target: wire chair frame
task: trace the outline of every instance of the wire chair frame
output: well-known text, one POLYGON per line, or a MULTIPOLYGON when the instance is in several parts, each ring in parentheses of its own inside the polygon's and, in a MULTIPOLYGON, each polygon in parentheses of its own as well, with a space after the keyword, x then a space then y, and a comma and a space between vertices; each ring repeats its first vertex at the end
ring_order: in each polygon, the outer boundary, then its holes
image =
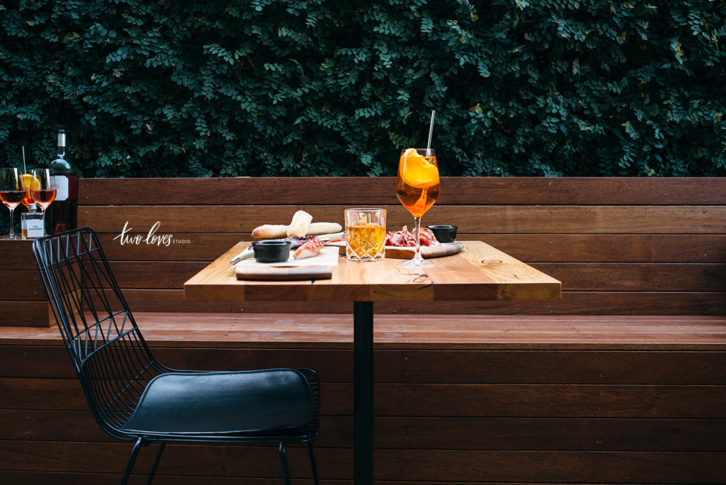
POLYGON ((319 401, 320 387, 317 373, 309 369, 297 369, 306 379, 314 399, 313 419, 305 425, 296 429, 244 434, 212 433, 131 433, 123 428, 136 409, 147 387, 154 378, 168 373, 197 374, 201 371, 174 370, 163 365, 155 359, 145 340, 123 295, 96 235, 90 228, 81 228, 35 240, 33 244, 33 253, 65 346, 80 380, 92 414, 103 430, 114 438, 136 442, 122 482, 127 480, 140 446, 159 441, 161 446, 149 478, 151 484, 165 442, 219 442, 232 444, 277 443, 285 482, 289 483, 284 445, 291 443, 307 443, 316 484, 318 480, 312 445, 319 433, 320 411, 319 401))
POLYGON ((171 370, 160 364, 154 359, 131 313, 95 234, 89 231, 78 231, 64 236, 35 240, 34 253, 51 303, 51 307, 67 350, 77 372, 93 414, 106 432, 119 439, 130 439, 118 429, 130 416, 149 381, 158 375, 171 370))

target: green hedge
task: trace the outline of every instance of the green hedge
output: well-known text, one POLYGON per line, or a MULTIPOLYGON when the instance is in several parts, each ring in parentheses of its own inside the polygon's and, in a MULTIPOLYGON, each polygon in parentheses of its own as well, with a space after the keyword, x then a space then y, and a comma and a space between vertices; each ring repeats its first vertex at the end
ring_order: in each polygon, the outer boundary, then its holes
POLYGON ((381 2, 234 0, 191 2, 171 0, 23 0, 0 5, 0 163, 17 163, 24 143, 34 164, 52 160, 57 125, 66 127, 71 153, 86 176, 393 175, 401 147, 425 145, 431 108, 438 110, 433 140, 444 175, 726 175, 726 131, 723 120, 726 103, 726 2, 700 0, 651 2, 553 1, 386 0, 381 2))

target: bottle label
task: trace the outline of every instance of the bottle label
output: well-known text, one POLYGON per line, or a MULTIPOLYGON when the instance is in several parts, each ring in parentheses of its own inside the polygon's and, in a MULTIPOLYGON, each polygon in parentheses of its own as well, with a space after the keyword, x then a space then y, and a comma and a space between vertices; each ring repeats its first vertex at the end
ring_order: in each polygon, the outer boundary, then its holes
POLYGON ((21 219, 22 230, 26 238, 38 238, 44 236, 44 227, 42 215, 37 213, 23 213, 21 219))
POLYGON ((51 177, 53 182, 56 186, 57 190, 55 201, 64 201, 68 199, 69 195, 69 181, 67 176, 63 175, 56 175, 51 177))

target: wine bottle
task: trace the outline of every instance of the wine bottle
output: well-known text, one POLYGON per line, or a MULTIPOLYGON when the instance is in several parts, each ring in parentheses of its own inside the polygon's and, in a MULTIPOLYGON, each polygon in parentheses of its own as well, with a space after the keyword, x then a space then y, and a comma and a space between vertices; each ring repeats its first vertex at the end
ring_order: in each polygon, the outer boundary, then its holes
POLYGON ((77 220, 78 177, 75 169, 68 159, 66 159, 66 137, 65 130, 61 129, 58 132, 58 153, 57 158, 50 163, 49 167, 57 189, 56 197, 53 203, 49 206, 47 215, 50 215, 50 227, 53 233, 57 233, 76 228, 77 220))

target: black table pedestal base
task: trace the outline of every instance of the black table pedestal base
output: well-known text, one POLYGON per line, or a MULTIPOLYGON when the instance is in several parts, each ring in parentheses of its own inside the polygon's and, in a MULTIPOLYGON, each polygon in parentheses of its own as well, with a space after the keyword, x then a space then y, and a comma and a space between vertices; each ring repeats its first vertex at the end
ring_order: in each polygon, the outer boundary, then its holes
POLYGON ((354 421, 355 485, 372 485, 373 481, 373 302, 354 302, 354 414, 354 421))

